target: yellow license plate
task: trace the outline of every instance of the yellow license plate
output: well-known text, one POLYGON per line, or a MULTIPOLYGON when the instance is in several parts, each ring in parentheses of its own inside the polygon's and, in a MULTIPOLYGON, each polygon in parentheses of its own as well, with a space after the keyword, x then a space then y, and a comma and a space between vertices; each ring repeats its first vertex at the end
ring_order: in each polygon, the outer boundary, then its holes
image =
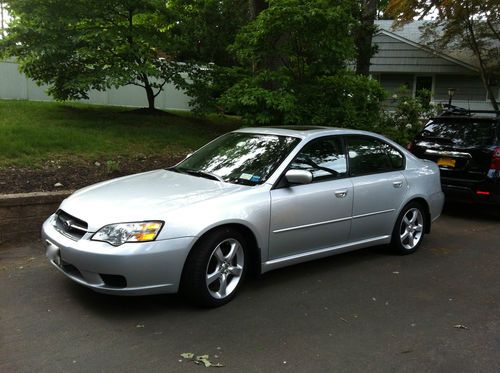
POLYGON ((451 158, 439 158, 437 162, 438 166, 454 168, 456 164, 456 160, 451 158))

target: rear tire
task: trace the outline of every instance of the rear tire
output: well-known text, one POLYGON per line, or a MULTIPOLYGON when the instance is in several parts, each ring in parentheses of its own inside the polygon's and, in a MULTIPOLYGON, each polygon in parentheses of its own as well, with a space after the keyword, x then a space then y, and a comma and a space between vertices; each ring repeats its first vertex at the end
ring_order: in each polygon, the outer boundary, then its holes
POLYGON ((392 248, 397 254, 404 255, 414 253, 420 246, 423 240, 425 234, 426 220, 426 214, 424 209, 420 203, 416 202, 411 202, 404 206, 397 219, 393 230, 391 244, 392 248))
POLYGON ((246 252, 247 245, 243 235, 236 230, 228 228, 220 228, 201 238, 196 244, 188 256, 181 280, 181 291, 190 303, 204 307, 218 307, 230 302, 236 295, 246 275, 248 264, 246 252))

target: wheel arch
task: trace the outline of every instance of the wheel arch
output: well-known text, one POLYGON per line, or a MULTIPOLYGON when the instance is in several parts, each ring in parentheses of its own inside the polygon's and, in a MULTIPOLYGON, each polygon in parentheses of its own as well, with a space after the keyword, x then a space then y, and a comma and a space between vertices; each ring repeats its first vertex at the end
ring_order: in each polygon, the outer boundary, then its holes
POLYGON ((228 229, 237 231, 244 236, 246 242, 248 247, 249 261, 249 274, 258 277, 261 273, 261 252, 256 235, 251 228, 244 224, 236 222, 230 222, 211 227, 202 233, 194 242, 191 247, 184 263, 182 272, 181 273, 181 280, 184 275, 184 272, 188 259, 196 245, 203 241, 204 239, 215 231, 223 229, 228 229))
POLYGON ((430 208, 429 204, 427 200, 421 196, 420 196, 409 199, 404 205, 403 205, 399 213, 404 209, 404 207, 413 202, 415 202, 419 204, 423 207, 425 216, 424 217, 425 226, 424 227, 424 232, 428 234, 431 230, 431 219, 430 208))

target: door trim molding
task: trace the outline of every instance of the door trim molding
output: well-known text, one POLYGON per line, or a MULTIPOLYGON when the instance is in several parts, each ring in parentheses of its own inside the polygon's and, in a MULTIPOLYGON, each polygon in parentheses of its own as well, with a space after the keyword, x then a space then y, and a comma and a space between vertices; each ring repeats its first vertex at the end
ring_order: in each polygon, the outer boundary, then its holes
POLYGON ((389 210, 384 210, 370 213, 362 214, 350 217, 341 218, 337 219, 308 224, 274 230, 273 232, 274 234, 292 231, 307 228, 319 226, 329 224, 341 222, 366 217, 387 213, 395 211, 395 209, 387 209, 389 210))
POLYGON ((350 220, 353 219, 350 217, 344 217, 346 218, 342 218, 331 220, 314 223, 297 226, 286 228, 275 230, 274 229, 273 233, 280 233, 285 232, 302 229, 312 227, 324 225, 334 223, 350 220))

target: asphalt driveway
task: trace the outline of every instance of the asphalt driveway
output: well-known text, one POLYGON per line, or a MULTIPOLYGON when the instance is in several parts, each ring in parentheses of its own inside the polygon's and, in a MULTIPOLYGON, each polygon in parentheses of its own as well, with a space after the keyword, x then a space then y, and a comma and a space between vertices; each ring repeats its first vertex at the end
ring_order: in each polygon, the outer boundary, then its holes
POLYGON ((203 371, 209 369, 180 357, 180 353, 208 354, 210 361, 224 363, 224 372, 426 371, 458 372, 463 371, 500 372, 500 220, 494 216, 485 216, 485 210, 460 206, 453 209, 448 208, 417 254, 402 257, 388 254, 384 248, 367 249, 278 270, 248 283, 235 301, 221 308, 210 310, 194 309, 177 296, 158 296, 123 298, 97 294, 67 280, 45 260, 40 242, 0 248, 0 371, 132 371, 141 370, 170 372, 203 371))

